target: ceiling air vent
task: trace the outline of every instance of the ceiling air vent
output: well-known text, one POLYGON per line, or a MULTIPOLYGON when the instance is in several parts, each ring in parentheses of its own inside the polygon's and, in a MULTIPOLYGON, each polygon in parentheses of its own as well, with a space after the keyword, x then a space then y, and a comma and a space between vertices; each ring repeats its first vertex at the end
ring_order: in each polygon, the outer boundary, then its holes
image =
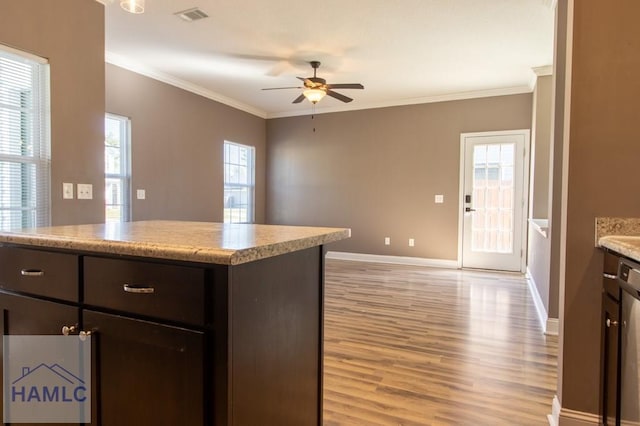
POLYGON ((190 22, 206 18, 209 16, 197 7, 181 11, 175 13, 175 15, 188 22, 190 22))

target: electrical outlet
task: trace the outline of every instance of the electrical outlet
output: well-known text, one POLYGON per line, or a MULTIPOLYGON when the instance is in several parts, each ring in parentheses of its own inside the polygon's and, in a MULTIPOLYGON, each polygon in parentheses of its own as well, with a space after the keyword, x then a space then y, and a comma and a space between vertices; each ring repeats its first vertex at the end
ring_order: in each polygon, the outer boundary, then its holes
POLYGON ((77 198, 80 199, 84 199, 89 200, 93 198, 92 195, 92 184, 77 184, 77 198))
POLYGON ((390 237, 385 237, 384 242, 385 245, 390 245, 390 237))
POLYGON ((139 200, 144 200, 146 197, 146 191, 143 189, 137 189, 136 193, 138 201, 139 200))
POLYGON ((411 237, 408 241, 408 245, 411 247, 414 247, 415 245, 415 240, 412 238, 411 237))
POLYGON ((440 195, 435 195, 435 203, 442 203, 444 202, 444 198, 442 194, 438 194, 440 195))
POLYGON ((63 199, 73 199, 74 197, 74 187, 73 183, 63 183, 63 199))

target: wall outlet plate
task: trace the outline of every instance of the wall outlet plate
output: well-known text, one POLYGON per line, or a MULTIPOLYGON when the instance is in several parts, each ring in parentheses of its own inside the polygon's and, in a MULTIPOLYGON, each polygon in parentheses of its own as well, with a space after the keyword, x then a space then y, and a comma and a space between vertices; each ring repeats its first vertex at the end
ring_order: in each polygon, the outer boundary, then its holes
POLYGON ((146 191, 143 189, 137 189, 136 194, 137 199, 140 200, 144 200, 146 197, 146 191))
POLYGON ((414 247, 415 245, 415 240, 412 238, 411 237, 408 241, 408 243, 410 247, 414 247))
POLYGON ((92 184, 77 184, 77 198, 80 199, 92 199, 92 184))
POLYGON ((442 194, 437 194, 439 195, 435 195, 435 203, 442 203, 444 202, 444 198, 442 194))
POLYGON ((74 184, 72 183, 63 183, 63 199, 73 199, 74 197, 74 184))
POLYGON ((384 240, 384 244, 386 245, 390 245, 390 237, 385 237, 384 240))

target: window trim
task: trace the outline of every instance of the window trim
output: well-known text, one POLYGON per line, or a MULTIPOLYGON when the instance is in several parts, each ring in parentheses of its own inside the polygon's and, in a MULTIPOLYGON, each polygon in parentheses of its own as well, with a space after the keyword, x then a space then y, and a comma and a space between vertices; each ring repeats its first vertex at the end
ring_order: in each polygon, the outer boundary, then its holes
MULTIPOLYGON (((105 223, 107 223, 106 210, 108 205, 114 205, 106 203, 106 179, 121 179, 123 191, 122 197, 123 215, 120 222, 126 222, 130 221, 132 217, 131 178, 131 119, 128 117, 108 112, 104 114, 106 119, 118 120, 121 124, 120 140, 126 142, 120 144, 121 166, 121 173, 107 173, 105 166, 105 223)), ((105 143, 104 147, 106 150, 106 130, 105 133, 105 143)))
POLYGON ((245 223, 250 224, 255 223, 255 166, 256 148, 253 146, 225 140, 223 144, 223 223, 245 223), (226 151, 226 147, 229 145, 233 145, 249 151, 250 155, 247 166, 250 171, 249 183, 233 183, 232 185, 236 187, 248 188, 249 192, 249 201, 247 209, 247 222, 226 222, 224 212, 226 208, 224 204, 224 194, 226 190, 227 183, 226 178, 226 170, 227 164, 237 164, 227 162, 226 151))
MULTIPOLYGON (((0 161, 10 163, 26 165, 33 165, 35 169, 35 193, 33 197, 34 207, 23 204, 18 207, 3 208, 2 211, 33 211, 33 224, 29 219, 26 223, 23 215, 20 227, 29 226, 49 226, 51 222, 51 144, 50 83, 50 71, 48 61, 44 58, 0 44, 0 54, 9 61, 21 63, 31 67, 32 71, 31 76, 32 105, 29 111, 23 106, 0 105, 3 109, 23 112, 28 111, 31 115, 30 130, 33 144, 31 155, 4 154, 0 153, 0 161)), ((24 187, 25 183, 22 179, 19 186, 24 187)), ((10 224, 9 228, 14 228, 10 224)))

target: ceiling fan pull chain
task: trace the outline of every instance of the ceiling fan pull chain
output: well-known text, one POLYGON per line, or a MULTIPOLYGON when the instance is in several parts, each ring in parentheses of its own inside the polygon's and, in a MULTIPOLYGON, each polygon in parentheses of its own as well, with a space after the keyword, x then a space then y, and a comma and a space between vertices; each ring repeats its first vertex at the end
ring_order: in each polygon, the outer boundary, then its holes
MULTIPOLYGON (((312 104, 312 110, 311 119, 314 120, 315 118, 315 104, 312 104)), ((316 131, 315 126, 313 126, 313 132, 315 133, 316 131)))

